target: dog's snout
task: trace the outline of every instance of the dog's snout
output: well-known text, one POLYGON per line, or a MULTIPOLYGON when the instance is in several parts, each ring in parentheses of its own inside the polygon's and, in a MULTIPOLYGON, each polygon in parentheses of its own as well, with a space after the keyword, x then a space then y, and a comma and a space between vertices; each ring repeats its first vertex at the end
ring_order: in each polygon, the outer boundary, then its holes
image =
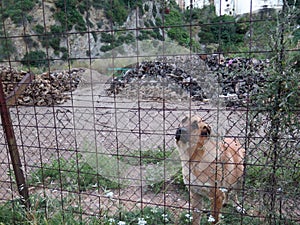
POLYGON ((188 132, 186 128, 178 128, 176 132, 175 137, 176 141, 180 141, 179 140, 185 143, 188 141, 188 132))

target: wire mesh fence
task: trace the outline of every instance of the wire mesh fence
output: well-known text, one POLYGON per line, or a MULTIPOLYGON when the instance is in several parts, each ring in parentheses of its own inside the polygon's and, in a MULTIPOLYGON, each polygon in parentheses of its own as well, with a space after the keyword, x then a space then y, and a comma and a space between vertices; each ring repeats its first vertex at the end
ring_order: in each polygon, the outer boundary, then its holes
POLYGON ((0 156, 0 223, 9 224, 227 224, 298 224, 300 220, 299 200, 299 91, 299 1, 271 1, 255 12, 258 1, 251 1, 247 9, 239 8, 238 1, 232 6, 226 1, 203 1, 203 8, 193 7, 194 1, 185 4, 181 1, 30 1, 18 0, 14 6, 11 1, 1 1, 0 50, 0 72, 5 100, 1 104, 2 122, 0 156), (23 188, 28 188, 29 198, 25 200, 30 206, 24 208, 23 188), (25 179, 23 184, 18 178, 16 168, 21 168, 25 179), (234 18, 225 7, 227 3, 236 10, 234 18), (7 136, 6 127, 13 128, 15 137, 7 136), (10 148, 17 149, 21 164, 15 162, 16 155, 10 148), (248 13, 238 16, 240 10, 248 13), (11 124, 2 119, 7 116, 11 124))

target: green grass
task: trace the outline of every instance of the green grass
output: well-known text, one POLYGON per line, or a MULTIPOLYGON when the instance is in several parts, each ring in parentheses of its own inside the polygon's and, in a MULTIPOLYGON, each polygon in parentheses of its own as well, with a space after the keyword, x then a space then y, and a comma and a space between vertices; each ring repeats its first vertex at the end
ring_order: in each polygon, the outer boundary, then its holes
POLYGON ((80 160, 78 163, 74 160, 67 160, 62 158, 58 160, 56 159, 51 162, 52 163, 43 164, 43 167, 38 169, 32 173, 31 178, 29 181, 29 185, 34 184, 43 183, 49 186, 59 186, 61 182, 63 188, 69 190, 78 190, 82 191, 96 187, 102 187, 106 189, 112 189, 119 188, 118 184, 100 175, 86 162, 80 160))
POLYGON ((163 151, 165 150, 159 149, 151 149, 147 150, 137 150, 133 151, 130 155, 125 155, 119 158, 123 161, 131 165, 139 165, 156 164, 170 157, 171 154, 173 153, 174 149, 163 151))
MULTIPOLYGON (((34 224, 43 225, 59 225, 63 224, 82 225, 118 225, 122 221, 129 225, 144 224, 140 221, 146 221, 146 224, 165 225, 177 224, 182 225, 191 224, 192 214, 185 210, 177 210, 175 213, 168 208, 160 207, 150 207, 148 206, 142 209, 129 210, 129 211, 120 210, 114 214, 109 216, 105 214, 90 216, 85 214, 87 211, 74 204, 76 202, 75 195, 70 194, 61 200, 56 198, 44 197, 37 195, 31 195, 31 210, 27 213, 18 200, 9 201, 4 204, 0 205, 0 225, 7 225, 13 224, 18 225, 30 225, 34 224), (64 207, 62 210, 62 204, 64 207)), ((257 218, 237 213, 232 206, 224 207, 222 214, 223 214, 220 225, 244 224, 259 225, 263 223, 257 218)), ((208 215, 204 214, 201 221, 201 225, 211 225, 208 221, 208 215)), ((289 220, 283 220, 284 224, 290 225, 294 225, 297 223, 289 220)), ((281 223, 276 222, 276 225, 281 223)))
POLYGON ((89 224, 92 225, 101 224, 96 216, 91 216, 83 218, 83 211, 80 207, 71 205, 75 198, 69 196, 65 198, 61 201, 55 198, 43 197, 36 195, 31 195, 30 202, 31 200, 31 209, 27 212, 21 204, 19 200, 9 201, 4 204, 0 205, 0 225, 9 225, 13 224, 18 225, 60 225, 64 224, 81 225, 89 224), (64 209, 62 210, 62 205, 64 205, 64 209))

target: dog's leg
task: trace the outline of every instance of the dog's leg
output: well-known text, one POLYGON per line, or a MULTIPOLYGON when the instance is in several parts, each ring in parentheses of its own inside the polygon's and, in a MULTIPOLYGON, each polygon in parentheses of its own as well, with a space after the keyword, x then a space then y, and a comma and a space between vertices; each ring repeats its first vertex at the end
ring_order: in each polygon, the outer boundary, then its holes
POLYGON ((193 212, 192 217, 193 215, 193 225, 199 225, 201 220, 202 208, 202 196, 197 193, 195 193, 191 191, 190 194, 191 201, 192 205, 193 212))
POLYGON ((218 188, 213 188, 210 193, 211 204, 211 208, 212 212, 211 211, 211 216, 209 219, 212 224, 217 224, 219 221, 219 215, 221 211, 223 204, 223 202, 225 198, 225 194, 218 188))

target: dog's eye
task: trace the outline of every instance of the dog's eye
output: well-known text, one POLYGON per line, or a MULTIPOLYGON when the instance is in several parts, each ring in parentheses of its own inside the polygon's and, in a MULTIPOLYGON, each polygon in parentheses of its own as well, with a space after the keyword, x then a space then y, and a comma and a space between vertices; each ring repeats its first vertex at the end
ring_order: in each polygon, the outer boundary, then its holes
POLYGON ((198 128, 198 123, 199 122, 195 121, 191 124, 191 128, 194 129, 198 129, 199 127, 198 128))

